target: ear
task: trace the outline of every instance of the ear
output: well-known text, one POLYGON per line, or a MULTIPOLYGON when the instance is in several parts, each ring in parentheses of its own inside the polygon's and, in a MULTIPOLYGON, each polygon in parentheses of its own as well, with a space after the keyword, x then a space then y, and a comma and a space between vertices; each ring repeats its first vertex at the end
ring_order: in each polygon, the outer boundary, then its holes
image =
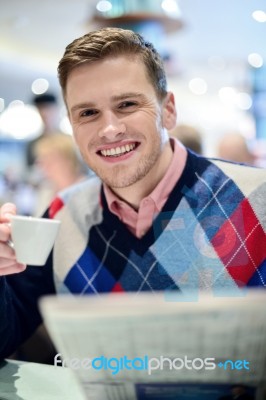
POLYGON ((163 126, 168 130, 169 130, 173 129, 176 125, 177 114, 175 105, 175 101, 174 96, 172 92, 168 92, 166 97, 163 102, 163 126))

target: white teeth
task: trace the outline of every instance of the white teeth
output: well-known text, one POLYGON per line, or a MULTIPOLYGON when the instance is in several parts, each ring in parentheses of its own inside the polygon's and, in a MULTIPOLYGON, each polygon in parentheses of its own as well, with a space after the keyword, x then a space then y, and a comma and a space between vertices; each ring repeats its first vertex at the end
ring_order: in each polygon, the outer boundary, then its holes
POLYGON ((104 157, 109 156, 118 156, 124 154, 133 150, 136 146, 135 144, 127 144, 127 145, 119 147, 109 149, 105 150, 101 150, 100 152, 104 157))

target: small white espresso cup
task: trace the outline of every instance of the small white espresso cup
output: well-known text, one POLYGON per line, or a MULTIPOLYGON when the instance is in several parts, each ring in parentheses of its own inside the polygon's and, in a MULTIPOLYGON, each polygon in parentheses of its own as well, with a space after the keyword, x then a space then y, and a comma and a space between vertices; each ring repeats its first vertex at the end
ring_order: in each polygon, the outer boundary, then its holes
POLYGON ((24 216, 19 216, 17 215, 10 218, 11 233, 12 245, 16 254, 17 261, 21 263, 30 265, 41 266, 45 264, 55 241, 61 221, 44 218, 39 218, 24 216))

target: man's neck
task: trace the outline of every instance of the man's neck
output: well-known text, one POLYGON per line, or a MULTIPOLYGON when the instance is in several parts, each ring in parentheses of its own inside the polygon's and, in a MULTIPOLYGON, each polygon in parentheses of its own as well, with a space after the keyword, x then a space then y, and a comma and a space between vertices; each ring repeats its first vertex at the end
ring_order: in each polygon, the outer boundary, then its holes
POLYGON ((124 201, 137 211, 138 211, 141 200, 149 195, 155 188, 161 180, 165 174, 171 162, 173 155, 173 151, 169 141, 166 145, 160 158, 157 162, 145 177, 132 185, 128 187, 122 188, 111 188, 114 193, 122 200, 124 201))

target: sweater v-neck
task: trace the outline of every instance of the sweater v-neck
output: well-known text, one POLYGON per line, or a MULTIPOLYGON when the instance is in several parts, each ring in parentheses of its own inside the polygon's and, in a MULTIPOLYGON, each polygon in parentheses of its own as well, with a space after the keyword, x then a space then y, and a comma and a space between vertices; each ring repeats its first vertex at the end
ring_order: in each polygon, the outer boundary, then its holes
MULTIPOLYGON (((194 182, 197 180, 195 173, 197 163, 197 159, 201 157, 189 151, 184 169, 179 179, 159 214, 155 217, 152 225, 144 235, 140 238, 136 237, 117 216, 110 211, 105 197, 103 187, 101 187, 101 198, 103 210, 103 221, 108 221, 108 226, 107 228, 110 233, 116 231, 119 236, 119 240, 125 243, 125 247, 128 247, 128 242, 132 248, 142 247, 144 251, 153 244, 155 239, 154 226, 162 213, 167 213, 168 221, 165 222, 165 228, 170 221, 171 217, 176 210, 184 194, 182 190, 184 186, 188 187, 192 187, 194 182)), ((206 168, 209 162, 204 163, 206 168)), ((161 229, 159 235, 163 232, 161 229)))

